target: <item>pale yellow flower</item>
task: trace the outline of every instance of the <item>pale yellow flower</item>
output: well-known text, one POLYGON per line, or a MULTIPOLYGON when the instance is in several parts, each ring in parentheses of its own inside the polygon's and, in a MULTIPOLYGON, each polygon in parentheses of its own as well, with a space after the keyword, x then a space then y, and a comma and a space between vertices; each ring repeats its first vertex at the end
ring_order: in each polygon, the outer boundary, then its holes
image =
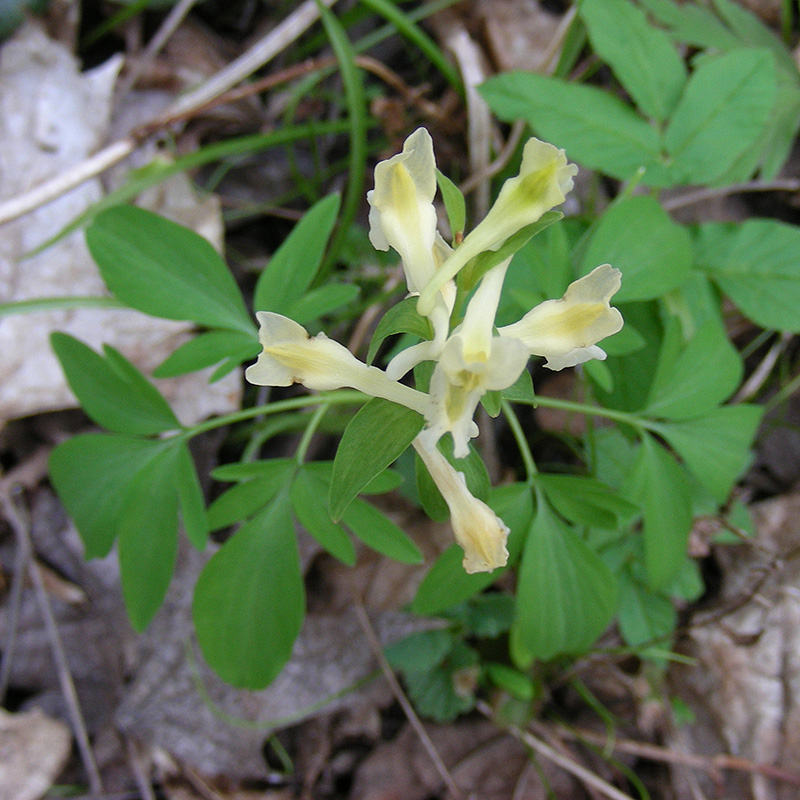
POLYGON ((468 453, 468 441, 479 433, 473 417, 480 399, 487 391, 502 390, 514 383, 524 368, 529 356, 526 346, 516 339, 498 337, 493 334, 494 319, 509 260, 487 272, 470 301, 463 321, 445 343, 431 378, 430 388, 431 406, 427 416, 428 426, 420 436, 429 449, 433 449, 443 434, 449 432, 453 435, 455 457, 465 457, 468 453))
POLYGON ((418 293, 432 278, 436 268, 434 249, 437 236, 437 216, 433 201, 436 191, 436 167, 432 140, 426 128, 418 128, 405 141, 401 153, 377 164, 375 171, 375 188, 366 194, 369 205, 370 241, 376 249, 386 251, 391 247, 399 254, 402 261, 409 292, 418 293))
POLYGON ((468 489, 463 473, 457 472, 442 454, 435 448, 431 450, 417 438, 413 443, 436 485, 449 508, 455 538, 464 551, 463 567, 467 573, 488 572, 506 565, 508 557, 506 546, 509 529, 486 504, 473 496, 468 489))
POLYGON ((255 385, 284 386, 300 383, 312 390, 323 391, 347 387, 403 405, 424 415, 429 411, 429 399, 427 395, 388 378, 383 371, 359 361, 347 348, 321 333, 312 338, 302 326, 287 317, 271 312, 258 312, 256 316, 260 324, 259 337, 263 350, 256 363, 248 367, 245 374, 247 380, 255 385))
POLYGON ((525 145, 519 175, 506 181, 488 214, 435 273, 421 291, 418 307, 419 314, 427 315, 435 303, 437 294, 443 285, 450 280, 473 258, 483 252, 498 249, 513 235, 523 228, 536 222, 549 210, 562 203, 573 186, 573 179, 578 170, 574 164, 568 164, 564 151, 532 137, 525 145))
POLYGON ((610 305, 610 299, 621 286, 621 272, 607 264, 595 268, 592 272, 569 285, 562 299, 548 300, 538 305, 517 322, 499 329, 500 336, 522 341, 530 354, 543 356, 547 359, 545 366, 556 371, 583 363, 591 359, 605 360, 607 354, 595 343, 621 330, 623 323, 622 314, 610 305))

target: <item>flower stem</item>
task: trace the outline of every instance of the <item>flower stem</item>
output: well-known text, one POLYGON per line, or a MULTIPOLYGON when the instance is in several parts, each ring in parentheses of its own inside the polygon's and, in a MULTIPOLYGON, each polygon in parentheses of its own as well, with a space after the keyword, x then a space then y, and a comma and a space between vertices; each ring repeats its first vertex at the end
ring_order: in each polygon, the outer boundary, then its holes
MULTIPOLYGON (((658 423, 634 414, 582 403, 537 395, 534 401, 527 401, 529 405, 553 408, 606 418, 630 425, 640 431, 645 430, 657 430, 658 423)), ((515 400, 515 402, 527 402, 515 400)))
POLYGON ((517 443, 523 462, 525 468, 527 481, 532 484, 535 477, 538 473, 527 439, 518 418, 511 405, 508 401, 504 400, 500 405, 517 443))
POLYGON ((302 408, 324 405, 326 406, 356 404, 365 403, 369 398, 364 394, 356 390, 341 391, 337 390, 313 395, 292 398, 246 409, 226 415, 210 419, 186 429, 181 435, 190 438, 216 428, 254 418, 262 415, 266 416, 302 408))
POLYGON ((330 403, 326 403, 318 406, 304 431, 296 451, 295 458, 299 466, 303 463, 309 446, 314 434, 316 431, 324 416, 330 408, 330 403))

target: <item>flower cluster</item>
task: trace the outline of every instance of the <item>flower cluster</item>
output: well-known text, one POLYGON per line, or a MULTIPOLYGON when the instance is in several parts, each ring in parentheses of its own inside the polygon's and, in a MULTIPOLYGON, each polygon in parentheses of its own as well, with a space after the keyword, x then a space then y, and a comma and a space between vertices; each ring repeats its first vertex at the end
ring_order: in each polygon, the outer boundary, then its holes
POLYGON ((347 387, 403 405, 424 415, 426 426, 413 443, 448 505, 455 536, 465 553, 464 567, 467 572, 490 571, 507 563, 506 526, 485 504, 470 494, 463 476, 440 453, 436 444, 445 433, 451 433, 456 458, 463 458, 469 453, 469 440, 479 434, 473 415, 485 392, 506 389, 518 379, 531 355, 544 356, 548 368, 558 370, 606 356, 596 343, 621 329, 623 322, 618 310, 610 306, 610 299, 620 286, 621 273, 606 263, 571 284, 561 299, 544 301, 511 325, 495 329, 495 318, 510 257, 490 268, 482 277, 457 325, 451 327, 459 273, 478 256, 500 250, 512 236, 538 221, 549 210, 562 203, 572 187, 577 167, 567 163, 564 151, 533 138, 525 145, 519 175, 506 181, 490 212, 453 250, 439 234, 434 199, 437 183, 433 144, 428 131, 421 127, 409 136, 400 153, 376 165, 374 190, 368 192, 370 240, 378 250, 394 249, 401 258, 408 291, 418 296, 417 311, 431 322, 432 338, 407 348, 392 359, 385 371, 361 362, 342 345, 321 334, 311 338, 302 326, 276 313, 258 312, 262 353, 246 373, 247 380, 257 385, 286 386, 298 382, 315 391, 347 387), (428 394, 399 383, 406 373, 422 361, 435 361, 428 394))

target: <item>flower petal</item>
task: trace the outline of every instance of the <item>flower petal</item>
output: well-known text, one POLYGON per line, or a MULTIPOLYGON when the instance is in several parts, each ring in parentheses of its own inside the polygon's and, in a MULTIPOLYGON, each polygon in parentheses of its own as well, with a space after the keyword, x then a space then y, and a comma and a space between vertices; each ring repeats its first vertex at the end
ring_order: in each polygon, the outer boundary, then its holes
POLYGON ((432 139, 426 129, 420 127, 406 139, 402 152, 378 164, 375 169, 375 188, 366 194, 369 205, 370 242, 379 250, 395 249, 402 259, 409 292, 418 292, 432 277, 436 267, 434 253, 436 242, 437 215, 433 203, 436 187, 436 170, 432 139))
POLYGON ((413 443, 450 510, 451 522, 456 540, 464 551, 463 567, 467 573, 487 572, 506 565, 508 558, 506 546, 509 529, 486 504, 473 496, 468 490, 463 473, 457 472, 436 448, 430 449, 417 437, 413 443))
POLYGON ((523 228, 538 221, 545 212, 564 202, 566 195, 573 187, 573 179, 578 170, 574 164, 568 164, 564 151, 532 137, 525 146, 519 175, 505 182, 497 199, 487 215, 437 271, 430 282, 422 290, 418 304, 419 313, 426 315, 435 301, 435 294, 444 283, 453 278, 466 263, 479 254, 488 250, 496 250, 510 237, 523 228))
POLYGON ((264 349, 255 364, 247 368, 245 375, 248 381, 258 385, 285 386, 300 382, 311 390, 322 391, 348 387, 403 405, 424 415, 429 412, 430 401, 427 395, 390 379, 382 370, 367 365, 360 361, 342 345, 321 333, 312 339, 301 325, 283 316, 272 312, 258 312, 257 317, 260 324, 259 339, 264 349))
POLYGON ((610 300, 621 284, 621 272, 605 263, 571 284, 561 299, 545 301, 533 309, 517 322, 499 329, 501 336, 519 339, 525 344, 531 354, 545 356, 548 360, 545 366, 555 370, 581 363, 593 358, 605 359, 605 354, 600 348, 595 346, 597 342, 619 331, 624 323, 618 310, 610 306, 610 300))

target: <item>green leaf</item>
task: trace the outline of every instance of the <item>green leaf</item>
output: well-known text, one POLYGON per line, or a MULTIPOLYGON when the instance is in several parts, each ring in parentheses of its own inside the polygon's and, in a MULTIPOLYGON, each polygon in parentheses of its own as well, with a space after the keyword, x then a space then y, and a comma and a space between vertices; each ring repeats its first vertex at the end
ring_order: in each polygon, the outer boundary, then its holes
POLYGON ((421 631, 392 642, 384 651, 386 658, 393 669, 404 672, 418 672, 429 671, 440 665, 452 649, 455 639, 453 633, 448 629, 437 629, 426 631, 421 631))
POLYGON ((192 231, 153 213, 133 206, 119 206, 103 211, 86 231, 87 244, 107 286, 117 298, 131 307, 151 315, 168 319, 193 321, 201 325, 236 330, 252 335, 255 327, 246 309, 236 283, 226 265, 208 241, 192 231))
POLYGON ((350 538, 342 526, 332 521, 325 501, 329 487, 323 480, 308 469, 301 469, 291 486, 291 498, 293 511, 299 522, 323 548, 348 566, 354 566, 356 562, 356 551, 350 538))
POLYGON ((687 183, 705 183, 717 179, 743 153, 755 144, 767 123, 774 106, 776 93, 776 79, 774 59, 769 51, 756 49, 734 51, 718 57, 705 59, 693 74, 665 132, 664 142, 673 160, 672 168, 675 181, 687 183))
POLYGON ((286 309, 301 299, 311 284, 320 266, 329 239, 335 225, 340 205, 340 195, 332 194, 319 201, 307 211, 275 253, 257 281, 253 303, 254 308, 259 311, 273 311, 286 314, 286 309))
POLYGON ((464 234, 466 223, 466 202, 464 196, 456 185, 445 175, 437 168, 436 173, 437 183, 443 199, 449 222, 452 236, 456 237, 460 234, 464 234))
POLYGON ((419 564, 425 560, 419 549, 406 533, 374 506, 360 499, 354 499, 347 507, 343 514, 342 519, 355 536, 372 549, 388 557, 407 564, 419 564))
POLYGON ((587 650, 608 625, 616 607, 616 584, 614 576, 603 562, 570 527, 562 523, 543 500, 531 524, 519 571, 517 591, 517 615, 513 631, 525 651, 533 658, 548 660, 560 655, 581 653, 587 650))
POLYGON ((211 366, 232 356, 238 357, 242 361, 253 358, 259 353, 261 348, 255 332, 245 333, 240 331, 216 330, 202 333, 182 344, 153 371, 153 376, 157 378, 173 377, 200 370, 211 366))
POLYGON ((454 646, 444 661, 431 671, 408 672, 404 675, 409 695, 420 714, 440 722, 450 722, 461 713, 465 713, 474 707, 475 699, 473 692, 469 690, 470 685, 474 685, 477 677, 479 657, 476 651, 459 641, 454 646))
POLYGON ((288 490, 284 490, 255 518, 240 528, 209 561, 197 581, 192 611, 198 641, 206 661, 224 681, 236 687, 255 690, 264 688, 276 677, 288 660, 303 621, 305 609, 305 595, 290 506, 288 490))
POLYGON ((204 497, 192 456, 186 443, 182 442, 173 446, 177 449, 175 469, 175 480, 181 517, 186 534, 191 543, 199 550, 203 550, 207 542, 208 530, 208 524, 204 497))
POLYGON ((306 293, 285 310, 285 315, 302 325, 306 325, 354 301, 360 291, 358 286, 347 284, 328 283, 306 293))
MULTIPOLYGON (((497 581, 504 569, 495 570, 491 573, 468 574, 462 569, 463 551, 457 544, 453 544, 438 557, 420 585, 412 605, 412 611, 419 615, 435 615, 471 597, 497 581)), ((510 562, 518 555, 533 514, 532 492, 527 484, 517 483, 492 489, 488 504, 510 529, 508 545, 510 562)))
POLYGON ((127 488, 118 523, 118 548, 123 596, 127 612, 133 627, 138 633, 143 631, 162 604, 171 580, 177 553, 178 513, 178 499, 175 483, 175 473, 181 445, 165 448, 140 471, 127 488))
POLYGON ((485 668, 488 676, 492 683, 517 698, 524 701, 530 701, 534 699, 537 693, 536 685, 531 677, 507 665, 496 663, 486 663, 485 668))
POLYGON ((209 528, 213 531, 226 527, 251 516, 268 504, 287 483, 296 465, 294 459, 276 459, 269 462, 265 462, 259 477, 236 485, 215 499, 208 508, 207 514, 209 528))
POLYGON ((431 339, 433 335, 431 323, 427 318, 419 315, 416 310, 418 297, 407 297, 390 308, 383 316, 377 326, 371 341, 367 357, 367 364, 372 363, 382 343, 387 337, 400 333, 409 333, 422 339, 431 339))
POLYGON ((410 444, 423 427, 424 421, 420 414, 397 404, 378 398, 373 398, 356 413, 343 434, 335 457, 330 492, 330 508, 332 519, 338 520, 354 497, 377 475, 393 463, 410 444))
POLYGON ((753 219, 735 227, 711 223, 701 226, 698 244, 698 264, 733 301, 749 319, 766 328, 800 333, 800 274, 797 268, 797 254, 800 250, 800 228, 774 220, 753 219))
POLYGON ((600 481, 590 477, 552 474, 538 474, 535 483, 543 488, 552 505, 563 517, 572 522, 599 528, 614 529, 632 520, 638 512, 638 507, 600 481))
POLYGON ((655 198, 646 195, 629 197, 614 203, 601 217, 591 236, 582 261, 581 274, 586 275, 599 264, 609 263, 622 271, 622 286, 613 299, 614 304, 631 301, 654 299, 681 285, 688 275, 693 257, 690 237, 684 228, 674 223, 655 198))
POLYGON ((626 643, 634 648, 661 639, 670 639, 674 631, 677 619, 677 615, 670 599, 664 595, 655 593, 624 571, 619 580, 620 590, 618 620, 620 631, 626 643))
POLYGON ((505 121, 526 120, 542 139, 566 149, 570 157, 586 167, 597 169, 622 180, 628 180, 642 167, 648 169, 643 181, 651 185, 669 185, 668 172, 661 162, 661 146, 658 132, 619 99, 597 88, 575 84, 533 73, 509 72, 493 78, 481 85, 480 91, 494 112, 505 121))
POLYGON ((471 634, 483 638, 496 638, 510 629, 515 617, 515 600, 512 595, 495 592, 476 596, 449 615, 461 621, 471 634))
POLYGON ((670 454, 649 435, 645 434, 628 488, 631 498, 640 503, 643 515, 643 532, 647 580, 650 587, 657 590, 665 588, 679 571, 685 558, 688 538, 692 523, 691 490, 686 474, 670 454))
POLYGON ((501 398, 513 402, 518 402, 528 404, 535 404, 535 396, 531 374, 526 368, 513 384, 501 392, 501 398))
POLYGON ((685 419, 703 415, 714 409, 735 391, 741 380, 743 369, 741 358, 737 350, 729 341, 721 324, 715 320, 709 320, 700 327, 680 354, 664 372, 659 371, 652 387, 646 410, 648 415, 670 419, 685 419))
POLYGON ((640 0, 640 4, 646 8, 657 20, 667 26, 672 36, 679 41, 701 48, 709 48, 724 52, 730 49, 741 45, 740 41, 709 8, 689 2, 678 5, 670 0, 640 0))
MULTIPOLYGON (((458 459, 453 454, 453 437, 447 436, 439 440, 437 447, 442 454, 457 471, 463 473, 469 490, 477 498, 485 502, 488 498, 490 487, 490 479, 483 460, 470 443, 468 456, 458 459)), ((415 453, 417 488, 423 508, 430 518, 439 522, 445 522, 450 516, 448 507, 438 488, 431 477, 421 458, 415 453)))
POLYGON ((674 109, 686 81, 686 69, 669 36, 665 33, 649 24, 644 13, 627 0, 584 0, 580 7, 580 13, 586 24, 594 50, 612 69, 644 115, 663 122, 674 109))
POLYGON ((105 347, 105 359, 85 344, 67 334, 56 332, 51 335, 51 346, 59 359, 70 387, 86 412, 97 424, 119 433, 149 435, 182 428, 180 423, 163 397, 130 362, 109 346, 105 347))
MULTIPOLYGON (((241 462, 223 465, 212 470, 211 475, 215 480, 228 482, 249 480, 255 478, 274 479, 276 475, 285 468, 297 465, 294 458, 283 458, 241 462)), ((326 464, 331 462, 321 462, 326 464)))
POLYGON ((763 408, 747 405, 722 407, 705 416, 685 421, 659 425, 655 429, 681 457, 689 469, 712 495, 718 503, 725 503, 733 485, 746 468, 750 458, 750 449, 763 413, 763 408))
POLYGON ((131 484, 168 445, 161 440, 148 440, 125 436, 91 433, 76 436, 57 446, 50 455, 49 464, 51 479, 56 490, 67 511, 74 521, 84 545, 86 558, 104 557, 108 554, 116 538, 124 502, 131 484))

